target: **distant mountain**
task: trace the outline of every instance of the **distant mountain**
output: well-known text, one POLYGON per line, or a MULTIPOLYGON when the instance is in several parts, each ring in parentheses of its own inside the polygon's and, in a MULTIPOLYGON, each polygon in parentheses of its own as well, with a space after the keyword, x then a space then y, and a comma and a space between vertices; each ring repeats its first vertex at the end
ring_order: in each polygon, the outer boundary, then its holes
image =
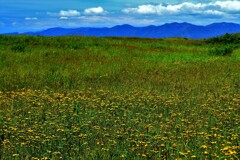
POLYGON ((135 27, 126 24, 122 25, 118 25, 111 28, 93 28, 89 27, 79 28, 73 28, 69 29, 65 28, 52 28, 45 30, 37 32, 29 32, 24 34, 30 35, 49 36, 68 36, 66 35, 75 36, 95 36, 99 37, 103 36, 107 36, 130 37, 134 37, 155 38, 178 37, 192 38, 195 39, 204 38, 208 38, 222 35, 228 33, 236 33, 240 32, 240 24, 230 23, 215 23, 205 26, 201 26, 195 25, 188 23, 178 23, 167 23, 163 25, 159 26, 152 26, 154 25, 143 27, 135 27))

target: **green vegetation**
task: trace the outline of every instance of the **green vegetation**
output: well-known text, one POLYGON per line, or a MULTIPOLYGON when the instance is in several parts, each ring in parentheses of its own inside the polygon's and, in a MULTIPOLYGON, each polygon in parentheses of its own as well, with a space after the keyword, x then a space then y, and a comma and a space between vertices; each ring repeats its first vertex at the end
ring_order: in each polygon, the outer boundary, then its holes
POLYGON ((221 56, 230 56, 233 52, 234 50, 240 46, 240 34, 226 34, 223 36, 212 38, 207 40, 208 43, 215 44, 215 48, 212 50, 210 50, 210 55, 221 56))
POLYGON ((222 36, 211 38, 207 40, 208 43, 217 44, 224 44, 222 45, 229 44, 235 44, 239 45, 240 43, 240 33, 238 34, 227 34, 229 33, 226 34, 222 36))
POLYGON ((238 35, 228 35, 206 40, 193 40, 181 38, 158 39, 76 37, 56 37, 0 36, 0 159, 71 159, 122 159, 238 159, 240 155, 240 117, 240 51, 238 35))

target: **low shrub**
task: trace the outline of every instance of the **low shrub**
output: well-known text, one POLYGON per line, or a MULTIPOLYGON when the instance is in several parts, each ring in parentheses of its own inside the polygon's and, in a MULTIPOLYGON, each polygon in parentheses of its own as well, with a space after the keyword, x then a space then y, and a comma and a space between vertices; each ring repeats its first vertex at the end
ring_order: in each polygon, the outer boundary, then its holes
POLYGON ((231 56, 235 48, 235 45, 222 45, 220 46, 218 45, 213 48, 215 49, 211 49, 209 52, 210 55, 219 56, 231 56))
POLYGON ((207 43, 216 44, 240 44, 240 34, 227 34, 229 33, 226 34, 222 36, 211 38, 207 40, 207 43))
POLYGON ((15 52, 25 52, 25 50, 26 46, 23 44, 15 44, 17 45, 13 45, 11 48, 12 51, 15 52))

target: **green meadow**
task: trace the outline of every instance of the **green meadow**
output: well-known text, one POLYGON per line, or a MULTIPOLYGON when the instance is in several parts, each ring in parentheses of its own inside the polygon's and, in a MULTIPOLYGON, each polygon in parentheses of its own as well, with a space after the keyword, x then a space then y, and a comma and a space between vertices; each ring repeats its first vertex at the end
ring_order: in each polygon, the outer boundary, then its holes
POLYGON ((188 159, 239 159, 240 154, 240 35, 231 35, 227 34, 221 37, 202 40, 195 40, 183 38, 149 39, 144 38, 88 37, 60 37, 20 36, 0 35, 0 159, 58 159, 127 159, 131 160, 146 159, 160 160, 165 159, 181 160, 188 159))

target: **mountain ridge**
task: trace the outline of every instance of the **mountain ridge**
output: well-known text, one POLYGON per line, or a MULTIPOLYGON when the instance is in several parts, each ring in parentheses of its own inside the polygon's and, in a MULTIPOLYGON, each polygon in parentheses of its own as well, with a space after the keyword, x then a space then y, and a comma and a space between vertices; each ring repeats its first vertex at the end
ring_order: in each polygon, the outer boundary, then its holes
POLYGON ((104 27, 100 28, 94 27, 67 28, 57 27, 35 32, 26 32, 21 34, 31 35, 44 36, 88 36, 105 37, 109 36, 118 37, 128 37, 151 38, 159 38, 180 37, 196 39, 209 38, 213 37, 220 36, 227 33, 240 33, 240 24, 226 22, 214 23, 204 26, 191 24, 191 23, 184 22, 182 23, 174 22, 172 23, 166 23, 159 26, 151 25, 143 27, 135 27, 131 25, 127 24, 118 25, 111 27, 104 27))

